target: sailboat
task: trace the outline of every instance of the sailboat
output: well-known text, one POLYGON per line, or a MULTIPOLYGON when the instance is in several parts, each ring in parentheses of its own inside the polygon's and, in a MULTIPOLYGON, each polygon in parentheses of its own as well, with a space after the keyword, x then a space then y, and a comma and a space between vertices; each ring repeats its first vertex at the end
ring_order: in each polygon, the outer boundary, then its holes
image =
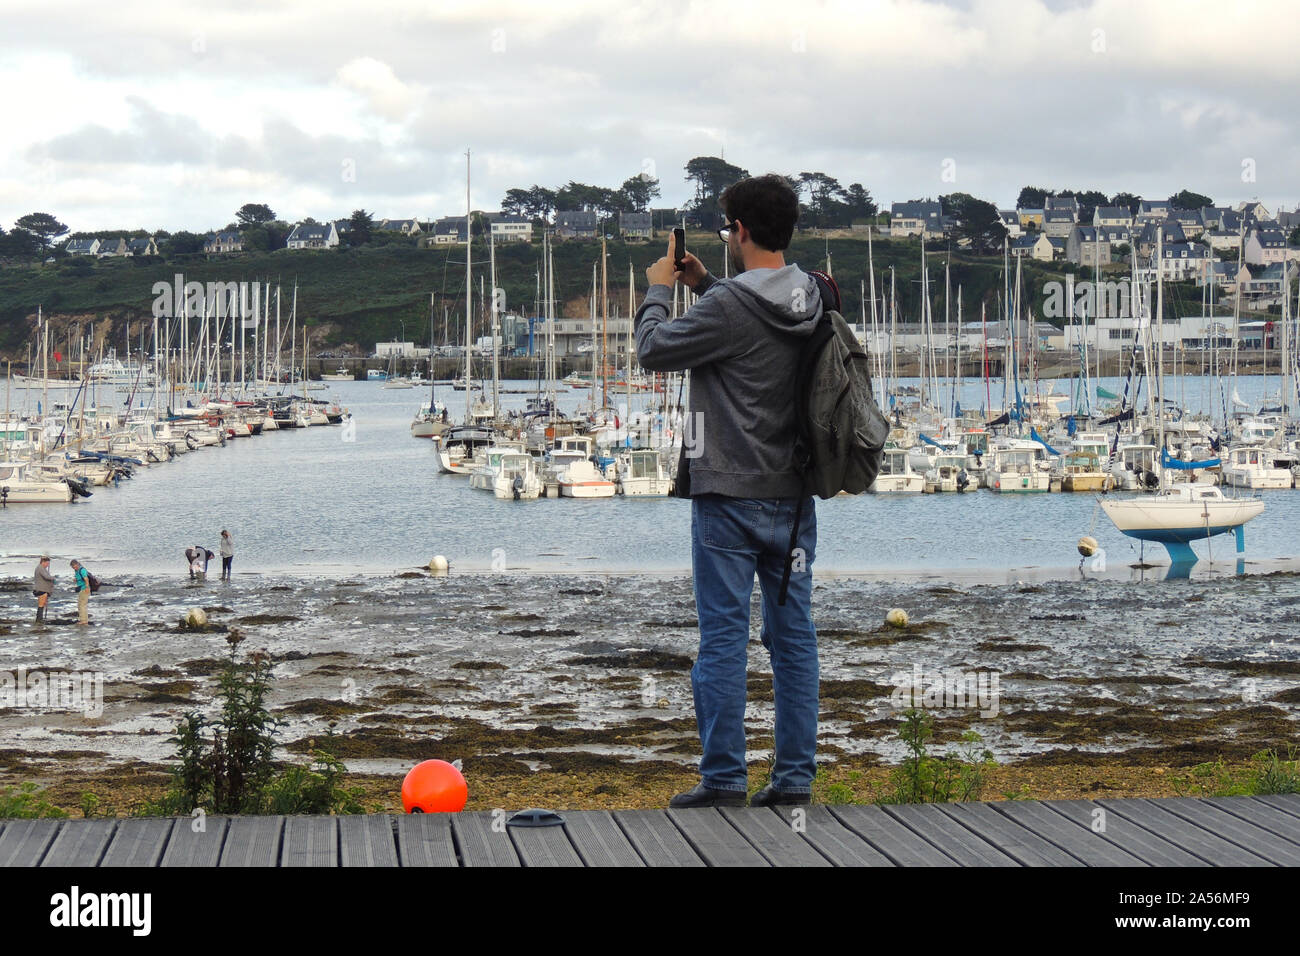
MULTIPOLYGON (((417 410, 410 427, 412 436, 416 438, 431 438, 440 434, 447 429, 445 404, 436 401, 436 380, 433 375, 431 357, 430 362, 430 392, 428 405, 417 410)), ((434 298, 431 294, 430 327, 430 355, 432 356, 434 347, 433 334, 434 298)))
MULTIPOLYGON (((1244 553, 1244 525, 1264 511, 1264 502, 1261 498, 1233 499, 1225 497, 1219 487, 1211 484, 1186 483, 1170 486, 1167 481, 1168 470, 1209 466, 1204 462, 1182 462, 1172 458, 1164 448, 1163 381, 1163 344, 1162 340, 1156 350, 1158 368, 1156 382, 1160 394, 1155 395, 1161 459, 1158 491, 1154 496, 1101 501, 1101 507, 1121 534, 1140 540, 1157 542, 1165 546, 1174 566, 1187 566, 1198 560, 1189 542, 1229 533, 1235 534, 1237 553, 1244 553)), ((1157 301, 1154 321, 1145 322, 1144 334, 1150 335, 1152 326, 1162 331, 1163 303, 1163 275, 1161 269, 1157 273, 1157 301)), ((1162 263, 1162 231, 1157 231, 1156 263, 1162 263)))

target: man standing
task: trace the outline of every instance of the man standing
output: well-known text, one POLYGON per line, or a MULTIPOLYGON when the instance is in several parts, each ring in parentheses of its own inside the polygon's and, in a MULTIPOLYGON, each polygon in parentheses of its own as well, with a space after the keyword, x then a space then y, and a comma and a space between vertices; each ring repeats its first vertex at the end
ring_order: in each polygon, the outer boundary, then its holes
POLYGON ((82 625, 88 624, 88 603, 90 592, 88 573, 78 560, 74 559, 69 563, 74 572, 74 582, 78 603, 78 623, 82 625))
POLYGON ((798 216, 798 198, 782 176, 770 175, 741 180, 720 197, 727 221, 719 232, 739 273, 735 279, 716 280, 693 255, 685 255, 682 271, 675 270, 673 248, 646 271, 650 287, 635 319, 640 364, 653 371, 692 370, 684 462, 688 488, 677 493, 691 496, 693 577, 700 636, 699 654, 692 670, 692 686, 701 745, 700 785, 671 799, 670 807, 744 806, 748 788, 744 723, 751 595, 757 574, 762 594, 762 641, 771 658, 775 707, 775 759, 770 783, 751 800, 751 805, 809 804, 814 773, 819 693, 816 635, 811 616, 811 568, 816 544, 816 517, 811 496, 804 500, 786 604, 777 601, 803 479, 795 463, 796 422, 792 396, 801 348, 823 313, 819 288, 814 278, 783 259, 798 216), (668 321, 673 281, 681 280, 701 298, 677 320, 668 321))
POLYGON ((49 568, 51 559, 47 556, 42 556, 39 560, 34 572, 33 589, 37 599, 36 622, 42 622, 46 621, 47 606, 54 587, 54 580, 49 568))
POLYGON ((221 532, 221 538, 219 548, 220 554, 222 558, 222 580, 230 580, 234 552, 233 547, 233 541, 229 532, 223 529, 221 532))

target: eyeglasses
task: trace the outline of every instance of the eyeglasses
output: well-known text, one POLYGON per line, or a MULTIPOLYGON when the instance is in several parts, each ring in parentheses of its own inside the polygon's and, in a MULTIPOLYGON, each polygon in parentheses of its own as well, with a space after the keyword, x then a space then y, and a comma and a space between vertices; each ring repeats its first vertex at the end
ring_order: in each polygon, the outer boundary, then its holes
POLYGON ((720 239, 724 242, 729 241, 729 237, 732 229, 740 223, 738 220, 729 221, 716 231, 720 239))

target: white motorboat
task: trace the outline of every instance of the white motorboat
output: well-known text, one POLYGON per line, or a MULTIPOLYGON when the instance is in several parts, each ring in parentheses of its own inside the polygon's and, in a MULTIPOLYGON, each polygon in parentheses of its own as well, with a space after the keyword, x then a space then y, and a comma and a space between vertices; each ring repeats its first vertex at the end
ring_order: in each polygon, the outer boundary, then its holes
POLYGON ((32 471, 26 462, 0 462, 0 506, 18 503, 67 503, 74 500, 74 490, 65 478, 46 478, 32 471))
POLYGON ((672 479, 666 472, 659 452, 652 449, 633 449, 622 452, 616 457, 615 468, 617 492, 626 496, 643 497, 666 497, 671 493, 672 479))
POLYGON ((604 476, 594 463, 585 458, 577 458, 570 463, 558 477, 558 489, 561 497, 582 498, 600 498, 613 497, 616 492, 615 483, 604 476))
POLYGON ((322 373, 321 378, 322 381, 330 381, 337 382, 354 380, 354 376, 346 367, 340 366, 334 373, 322 373))
POLYGON ((934 457, 932 466, 925 472, 925 480, 924 491, 928 493, 960 493, 975 487, 967 470, 967 455, 950 451, 942 451, 934 457))
POLYGON ((1275 460, 1276 452, 1259 445, 1246 445, 1230 447, 1220 466, 1223 483, 1231 487, 1256 490, 1275 489, 1290 489, 1293 485, 1293 476, 1289 467, 1279 467, 1275 460))
POLYGON ((991 447, 985 458, 986 471, 985 480, 988 488, 999 493, 1045 493, 1051 491, 1051 466, 1046 450, 1040 442, 1021 439, 999 439, 991 447))
POLYGON ((880 469, 874 482, 868 490, 876 494, 900 494, 923 493, 925 485, 925 476, 912 470, 907 449, 886 447, 883 452, 880 469))

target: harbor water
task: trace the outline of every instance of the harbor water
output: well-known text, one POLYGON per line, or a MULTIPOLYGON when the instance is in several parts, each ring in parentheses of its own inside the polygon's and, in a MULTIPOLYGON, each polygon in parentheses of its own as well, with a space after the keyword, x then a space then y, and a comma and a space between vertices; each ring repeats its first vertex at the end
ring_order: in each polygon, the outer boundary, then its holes
MULTIPOLYGON (((216 551, 220 529, 230 529, 236 545, 235 571, 300 576, 382 573, 426 564, 435 553, 445 555, 456 570, 558 573, 680 573, 689 569, 690 506, 677 499, 639 499, 503 501, 470 488, 466 478, 439 473, 433 441, 411 438, 408 427, 416 408, 429 401, 429 388, 385 389, 380 382, 329 383, 332 395, 352 413, 354 426, 286 430, 184 455, 167 464, 137 469, 136 476, 74 505, 11 506, 0 513, 0 573, 30 574, 33 556, 78 557, 103 574, 175 573, 183 569, 182 550, 195 543, 216 551)), ((1093 533, 1107 553, 1109 574, 1129 574, 1141 547, 1112 528, 1091 494, 1001 495, 981 491, 958 495, 840 497, 818 503, 819 537, 814 573, 982 581, 1079 576, 1077 538, 1093 533)), ((1300 513, 1300 491, 1265 492, 1267 511, 1247 527, 1246 571, 1300 566, 1300 541, 1294 533, 1300 513)), ((1222 399, 1200 379, 1166 379, 1166 395, 1197 411, 1222 399)), ((1232 538, 1222 537, 1195 546, 1204 560, 1197 574, 1238 571, 1232 538)), ((967 381, 957 396, 965 409, 1001 404, 1001 383, 967 381)), ((1235 384, 1242 398, 1255 406, 1277 379, 1243 377, 1235 384)), ((522 408, 535 383, 507 381, 502 399, 507 408, 522 408)), ((440 385, 435 392, 454 422, 462 417, 465 394, 440 385)), ((561 409, 569 413, 588 398, 585 391, 565 390, 560 395, 561 409)), ((1162 548, 1148 546, 1146 563, 1168 563, 1162 548)), ((1123 383, 1108 378, 1099 384, 1118 394, 1123 383)))

